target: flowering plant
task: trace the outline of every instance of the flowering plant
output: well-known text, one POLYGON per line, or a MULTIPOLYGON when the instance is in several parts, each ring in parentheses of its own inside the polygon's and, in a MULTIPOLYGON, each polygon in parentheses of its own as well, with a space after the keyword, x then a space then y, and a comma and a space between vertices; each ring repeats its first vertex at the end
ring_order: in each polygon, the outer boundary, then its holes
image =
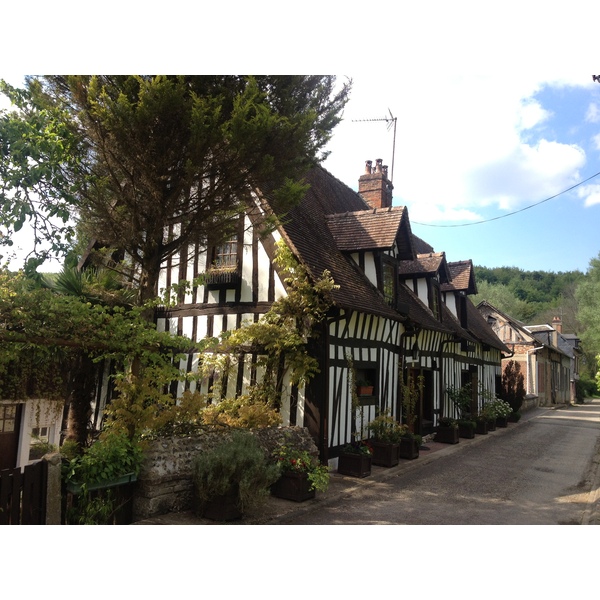
POLYGON ((496 399, 490 403, 494 411, 495 411, 496 417, 500 417, 505 418, 511 415, 512 411, 511 405, 507 402, 501 399, 496 399))
POLYGON ((402 438, 407 436, 409 432, 408 426, 399 424, 393 417, 389 415, 387 411, 383 411, 368 424, 368 429, 373 440, 385 443, 399 443, 402 438))
POLYGON ((359 454, 369 456, 371 456, 373 452, 371 445, 365 440, 357 440, 345 445, 342 449, 342 453, 353 454, 359 454))
POLYGON ((310 455, 308 451, 299 449, 288 445, 282 445, 275 449, 272 454, 281 472, 306 473, 311 484, 310 490, 323 491, 327 489, 329 482, 329 469, 326 465, 321 465, 316 458, 310 455))

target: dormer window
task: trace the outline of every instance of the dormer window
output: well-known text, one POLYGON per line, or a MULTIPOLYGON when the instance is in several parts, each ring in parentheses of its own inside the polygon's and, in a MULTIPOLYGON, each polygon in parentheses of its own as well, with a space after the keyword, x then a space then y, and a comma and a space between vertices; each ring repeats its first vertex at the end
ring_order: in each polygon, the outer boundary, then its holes
POLYGON ((429 307, 436 319, 441 320, 441 297, 440 286, 438 280, 434 278, 429 278, 429 290, 428 288, 429 295, 429 307))
POLYGON ((234 288, 240 286, 241 278, 238 260, 238 236, 234 235, 219 245, 214 247, 212 254, 213 258, 206 272, 207 278, 206 282, 209 289, 219 289, 234 288))
POLYGON ((233 236, 215 248, 215 257, 213 262, 213 266, 218 269, 225 269, 230 268, 234 271, 237 267, 237 255, 238 241, 237 236, 233 236))
POLYGON ((395 303, 397 294, 396 290, 397 270, 396 262, 388 257, 383 257, 382 266, 382 290, 385 300, 388 304, 393 306, 395 303))

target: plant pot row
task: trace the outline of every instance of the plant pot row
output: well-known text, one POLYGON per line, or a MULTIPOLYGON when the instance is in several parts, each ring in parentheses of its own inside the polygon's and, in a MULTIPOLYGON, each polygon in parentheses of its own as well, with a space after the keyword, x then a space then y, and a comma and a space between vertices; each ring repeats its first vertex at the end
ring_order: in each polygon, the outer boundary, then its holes
POLYGON ((349 476, 361 478, 368 477, 371 473, 371 464, 388 468, 398 465, 401 459, 413 460, 419 457, 419 442, 413 438, 403 438, 397 443, 388 443, 371 440, 369 444, 372 450, 372 455, 353 453, 341 453, 338 459, 338 473, 349 476))
POLYGON ((508 417, 499 417, 494 421, 479 420, 473 421, 473 426, 466 423, 458 423, 457 427, 438 427, 435 437, 435 441, 443 443, 453 444, 458 443, 460 438, 469 439, 473 439, 475 434, 484 435, 491 431, 495 431, 498 428, 507 428, 509 420, 508 417))

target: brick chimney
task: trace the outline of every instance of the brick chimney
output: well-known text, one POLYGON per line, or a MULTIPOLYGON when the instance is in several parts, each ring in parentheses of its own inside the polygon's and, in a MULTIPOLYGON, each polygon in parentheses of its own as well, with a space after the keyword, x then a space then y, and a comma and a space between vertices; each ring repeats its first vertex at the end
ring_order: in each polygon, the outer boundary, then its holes
POLYGON ((377 159, 375 167, 372 166, 372 161, 366 161, 365 169, 365 173, 359 177, 359 193, 368 204, 373 208, 387 208, 392 206, 392 194, 393 186, 388 177, 388 167, 382 164, 382 159, 377 159))
POLYGON ((556 315, 553 319, 552 325, 553 327, 558 333, 562 334, 562 321, 560 317, 556 315))

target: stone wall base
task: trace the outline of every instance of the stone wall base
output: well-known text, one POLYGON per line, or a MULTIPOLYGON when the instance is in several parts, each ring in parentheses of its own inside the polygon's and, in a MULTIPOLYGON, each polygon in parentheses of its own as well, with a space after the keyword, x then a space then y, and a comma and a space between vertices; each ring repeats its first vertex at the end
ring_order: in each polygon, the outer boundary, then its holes
MULTIPOLYGON (((211 448, 223 440, 227 433, 204 432, 193 436, 165 438, 151 442, 145 453, 145 458, 139 473, 133 500, 133 520, 137 521, 172 512, 179 512, 193 509, 192 461, 196 455, 211 448)), ((266 454, 270 455, 273 449, 284 443, 292 444, 307 451, 314 456, 318 456, 318 450, 307 429, 300 427, 279 427, 254 430, 252 433, 257 436, 266 454)))

